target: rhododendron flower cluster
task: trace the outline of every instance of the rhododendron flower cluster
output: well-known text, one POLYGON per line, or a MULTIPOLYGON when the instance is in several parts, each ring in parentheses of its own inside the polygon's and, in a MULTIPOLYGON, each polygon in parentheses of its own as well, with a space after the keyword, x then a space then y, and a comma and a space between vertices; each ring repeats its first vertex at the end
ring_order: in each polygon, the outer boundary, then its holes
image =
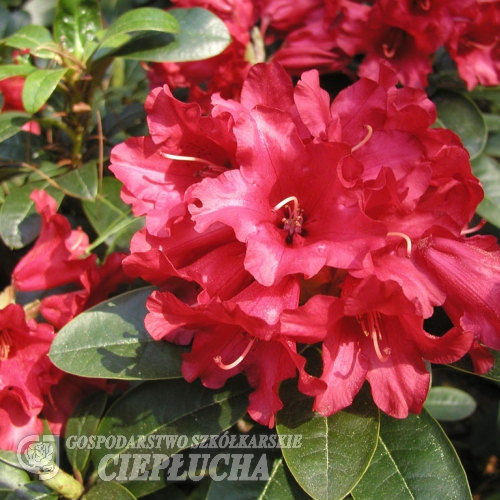
POLYGON ((278 62, 291 74, 298 76, 306 70, 315 68, 324 73, 339 71, 353 72, 349 65, 356 58, 363 58, 355 73, 376 80, 380 59, 384 60, 396 72, 401 83, 415 87, 426 87, 437 50, 443 47, 455 63, 460 76, 466 83, 469 90, 478 85, 498 85, 500 81, 500 66, 498 33, 500 28, 500 2, 473 0, 377 0, 370 2, 351 0, 302 0, 291 5, 282 0, 254 1, 221 1, 175 0, 177 7, 202 7, 211 10, 225 22, 233 40, 229 47, 220 55, 200 62, 178 63, 154 63, 150 65, 148 75, 152 88, 168 83, 171 88, 188 88, 190 100, 198 102, 208 110, 210 96, 217 91, 225 98, 238 99, 242 83, 252 64, 270 59, 278 62))
POLYGON ((9 303, 0 309, 0 398, 2 402, 0 425, 0 448, 16 450, 17 444, 26 436, 41 433, 43 429, 42 414, 52 433, 59 435, 63 433, 66 422, 83 395, 99 390, 113 391, 117 384, 110 384, 104 379, 81 378, 64 372, 52 364, 47 355, 56 333, 53 327, 60 329, 79 313, 104 299, 120 285, 132 281, 123 273, 121 262, 124 256, 116 253, 109 256, 102 266, 97 265, 95 254, 84 255, 89 245, 88 236, 80 228, 73 230, 65 217, 58 214, 55 200, 44 191, 34 190, 31 196, 41 217, 41 232, 33 247, 20 261, 13 272, 13 289, 18 292, 37 291, 42 293, 43 298, 26 306, 26 310, 19 304, 9 303), (34 318, 39 312, 48 323, 37 322, 34 318), (70 291, 64 291, 59 287, 69 287, 70 291))
POLYGON ((368 380, 375 403, 388 414, 399 419, 420 411, 429 389, 430 376, 424 361, 450 364, 470 352, 477 371, 483 373, 492 366, 492 358, 485 346, 499 349, 498 283, 500 276, 500 248, 493 237, 471 236, 470 222, 484 194, 478 180, 472 175, 467 152, 454 132, 432 127, 436 118, 435 108, 422 90, 397 87, 397 76, 387 63, 380 66, 377 79, 362 78, 332 100, 319 84, 318 70, 305 71, 295 87, 279 63, 254 65, 244 83, 239 101, 214 95, 210 115, 202 116, 199 105, 177 102, 167 85, 153 90, 146 103, 151 136, 130 139, 112 149, 111 169, 124 184, 123 195, 137 216, 146 215, 146 226, 132 239, 131 254, 123 260, 126 271, 160 286, 147 301, 146 327, 154 338, 192 346, 190 353, 184 355, 182 371, 188 382, 199 378, 206 387, 220 388, 227 379, 243 371, 253 389, 248 412, 258 422, 273 427, 275 413, 283 406, 278 394, 279 382, 298 375, 298 390, 314 398, 313 410, 328 416, 350 405, 363 384, 368 380), (443 307, 454 326, 440 338, 426 332, 423 321, 433 315, 436 307, 443 307), (315 377, 306 368, 307 345, 321 345, 322 365, 315 377))

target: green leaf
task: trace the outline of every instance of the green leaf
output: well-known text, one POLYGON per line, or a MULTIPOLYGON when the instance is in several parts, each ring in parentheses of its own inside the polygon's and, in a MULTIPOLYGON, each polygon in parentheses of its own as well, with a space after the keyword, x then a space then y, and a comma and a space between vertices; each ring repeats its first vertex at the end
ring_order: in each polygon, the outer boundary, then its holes
POLYGON ((197 381, 189 383, 182 379, 165 380, 146 382, 137 386, 119 399, 108 411, 101 422, 97 434, 105 438, 116 439, 115 447, 104 447, 94 448, 91 453, 92 460, 102 480, 131 480, 137 477, 137 469, 134 477, 133 465, 137 458, 146 460, 145 471, 153 469, 179 451, 193 445, 193 436, 219 434, 233 425, 245 414, 248 403, 247 395, 249 390, 244 377, 232 377, 223 388, 214 390, 205 388, 197 381), (118 434, 123 442, 118 445, 118 434), (172 442, 166 441, 169 436, 173 438, 172 442))
POLYGON ((163 33, 179 33, 179 25, 175 18, 171 16, 169 12, 153 7, 142 7, 127 12, 119 17, 106 31, 101 40, 101 46, 106 45, 112 45, 117 42, 121 44, 130 40, 130 37, 125 37, 122 35, 127 35, 134 32, 155 31, 163 33))
POLYGON ((87 218, 96 232, 99 236, 99 244, 104 241, 110 248, 127 249, 129 245, 132 235, 144 225, 143 221, 134 217, 131 213, 131 208, 121 200, 120 193, 122 185, 120 181, 113 177, 104 177, 102 184, 102 190, 100 194, 97 194, 95 201, 83 201, 83 208, 87 218))
POLYGON ((469 152, 471 159, 477 158, 481 153, 485 146, 487 138, 487 129, 482 115, 479 109, 473 101, 464 95, 450 91, 441 90, 432 97, 432 99, 436 105, 439 120, 446 127, 458 134, 465 147, 469 152))
POLYGON ((96 198, 98 186, 98 180, 97 165, 95 161, 85 163, 82 167, 73 170, 55 179, 58 184, 67 192, 80 199, 91 200, 96 198))
POLYGON ((424 406, 431 415, 438 420, 445 421, 457 421, 469 417, 475 411, 477 404, 473 397, 461 390, 453 387, 432 387, 430 390, 424 406))
POLYGON ((58 495, 50 488, 44 484, 38 481, 32 481, 34 482, 27 483, 21 486, 9 494, 4 500, 58 500, 58 495))
POLYGON ((144 318, 147 312, 145 305, 147 297, 152 293, 154 287, 147 287, 126 293, 104 302, 80 314, 60 331, 53 341, 49 355, 53 363, 64 371, 81 376, 136 380, 157 379, 181 377, 181 355, 187 349, 164 341, 155 341, 144 328, 144 318))
POLYGON ((500 164, 492 158, 483 154, 471 162, 473 173, 481 181, 485 194, 484 198, 477 208, 477 213, 486 219, 495 226, 500 227, 500 164))
POLYGON ((0 113, 0 142, 4 141, 9 138, 20 132, 22 128, 32 117, 28 113, 17 111, 8 111, 0 113))
POLYGON ((284 397, 285 407, 278 414, 277 434, 293 434, 302 436, 301 447, 293 448, 283 448, 283 455, 288 466, 299 485, 310 495, 317 500, 328 500, 343 499, 359 481, 368 467, 377 446, 379 427, 379 412, 366 388, 357 396, 352 406, 329 417, 323 417, 310 411, 311 399, 296 393, 292 401, 284 397))
POLYGON ((101 21, 98 0, 58 0, 56 15, 54 21, 54 37, 56 41, 60 42, 65 48, 74 53, 77 58, 81 59, 86 44, 94 39, 97 32, 101 27, 101 21))
POLYGON ((110 482, 102 482, 97 484, 90 489, 82 498, 82 500, 134 500, 136 497, 127 489, 123 486, 115 482, 108 481, 110 482))
MULTIPOLYGON (((490 134, 485 148, 484 153, 489 156, 496 157, 500 157, 500 136, 499 132, 494 134, 490 134)), ((500 119, 500 115, 498 118, 500 119)))
POLYGON ((368 470, 351 494, 355 500, 381 499, 416 500, 438 499, 442 500, 471 499, 471 494, 464 471, 453 447, 439 425, 424 409, 420 415, 410 415, 405 419, 394 419, 382 414, 378 447, 368 470))
POLYGON ((224 23, 217 16, 206 10, 196 7, 189 9, 173 9, 168 12, 177 19, 180 27, 179 34, 166 35, 141 34, 115 51, 112 55, 135 59, 160 62, 181 62, 202 60, 218 55, 227 47, 231 40, 230 36, 224 23))
MULTIPOLYGON (((274 460, 269 456, 268 461, 272 464, 268 481, 230 481, 226 480, 220 481, 212 481, 209 490, 206 500, 250 500, 254 499, 261 500, 307 500, 311 498, 297 483, 282 458, 278 458, 274 460)), ((250 477, 262 455, 257 453, 249 470, 250 477)), ((226 472, 230 474, 231 463, 224 469, 222 468, 216 472, 219 476, 226 472)), ((255 453, 256 450, 251 450, 255 453)))
POLYGON ((4 499, 9 493, 27 483, 31 481, 26 471, 18 468, 13 467, 3 462, 0 462, 0 499, 4 499))
POLYGON ((86 469, 90 455, 90 450, 85 447, 78 446, 78 440, 79 436, 88 437, 95 434, 106 405, 107 399, 107 394, 102 391, 87 395, 80 401, 67 422, 65 434, 66 453, 69 461, 73 468, 81 472, 86 469))
POLYGON ((65 74, 69 70, 65 69, 38 69, 29 74, 25 81, 22 94, 23 106, 28 113, 36 113, 46 103, 65 74))
POLYGON ((491 349, 488 349, 490 353, 494 359, 494 365, 487 373, 482 375, 475 373, 474 368, 472 361, 468 355, 458 361, 454 363, 447 365, 451 368, 464 372, 476 375, 476 376, 500 382, 500 351, 496 351, 491 349))
MULTIPOLYGON (((38 153, 45 144, 41 137, 31 133, 23 131, 20 131, 13 136, 6 139, 0 143, 0 158, 7 160, 11 163, 19 163, 15 166, 9 168, 13 168, 16 170, 22 169, 21 163, 25 162, 27 158, 30 158, 38 153)), ((3 167, 2 165, 1 170, 6 171, 9 167, 3 167)))
POLYGON ((0 80, 17 76, 25 76, 33 72, 36 68, 32 66, 23 64, 15 64, 11 65, 0 65, 0 80))
POLYGON ((12 248, 21 248, 31 242, 38 236, 40 229, 40 217, 36 211, 34 203, 30 198, 31 192, 35 189, 44 189, 55 199, 58 204, 62 201, 64 194, 59 190, 49 185, 48 181, 42 181, 38 182, 33 182, 12 190, 6 198, 0 209, 0 236, 6 245, 12 248))
POLYGON ((38 49, 41 45, 48 46, 56 46, 51 33, 46 27, 31 24, 21 28, 12 35, 1 41, 8 46, 22 50, 28 49, 36 53, 36 56, 42 58, 54 58, 58 57, 55 53, 47 50, 38 49))

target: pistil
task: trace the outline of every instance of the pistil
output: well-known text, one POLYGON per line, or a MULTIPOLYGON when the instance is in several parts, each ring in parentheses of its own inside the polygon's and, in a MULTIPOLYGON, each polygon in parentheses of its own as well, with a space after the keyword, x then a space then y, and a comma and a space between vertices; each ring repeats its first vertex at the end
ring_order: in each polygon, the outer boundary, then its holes
POLYGON ((407 246, 407 250, 406 254, 407 258, 411 258, 412 246, 412 242, 411 240, 406 234, 398 232, 389 232, 388 231, 387 236, 393 236, 400 237, 405 240, 407 246))
POLYGON ((363 146, 365 144, 366 144, 371 137, 373 132, 373 128, 369 125, 364 125, 364 129, 365 127, 368 131, 365 137, 356 145, 351 149, 351 153, 357 150, 363 146))
POLYGON ((197 176, 213 176, 210 174, 219 174, 224 172, 227 170, 224 166, 217 165, 208 160, 192 156, 175 155, 161 151, 159 151, 158 154, 163 157, 173 160, 193 162, 198 162, 208 165, 202 169, 194 174, 197 176))
POLYGON ((301 234, 303 222, 303 211, 300 207, 297 197, 291 196, 286 198, 275 206, 271 211, 275 212, 281 208, 284 207, 287 212, 287 217, 282 218, 283 229, 289 233, 286 237, 286 242, 290 244, 293 240, 293 236, 296 234, 301 234), (291 207, 289 203, 293 203, 293 208, 291 207))

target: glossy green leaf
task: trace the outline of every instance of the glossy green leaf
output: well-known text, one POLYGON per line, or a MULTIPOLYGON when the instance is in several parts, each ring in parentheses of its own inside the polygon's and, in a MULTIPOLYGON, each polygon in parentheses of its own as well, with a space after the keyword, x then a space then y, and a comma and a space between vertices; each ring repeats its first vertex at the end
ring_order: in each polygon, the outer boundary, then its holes
MULTIPOLYGON (((1 142, 0 143, 0 158, 16 165, 11 167, 0 167, 2 171, 12 168, 17 171, 22 170, 26 170, 20 165, 33 155, 37 155, 38 153, 43 147, 45 143, 42 137, 25 131, 21 131, 1 142)), ((3 176, 0 172, 0 177, 4 177, 3 176)))
POLYGON ((94 60, 107 55, 113 50, 136 39, 134 34, 140 33, 155 32, 166 34, 175 33, 179 31, 179 25, 175 18, 168 12, 157 8, 149 7, 144 7, 131 10, 122 15, 107 29, 102 38, 98 50, 94 55, 94 60))
POLYGON ((107 481, 105 482, 101 482, 92 487, 89 491, 84 494, 81 500, 134 500, 136 497, 127 489, 123 486, 115 482, 107 481))
POLYGON ((0 80, 17 76, 25 76, 33 72, 36 68, 32 66, 28 65, 16 64, 11 65, 0 65, 0 80))
POLYGON ((65 436, 66 452, 68 459, 73 468, 81 472, 86 469, 90 456, 90 450, 85 447, 78 446, 78 439, 80 436, 87 437, 95 435, 107 401, 107 394, 103 391, 87 395, 81 400, 68 420, 66 426, 65 436))
POLYGON ((174 454, 190 446, 193 442, 193 436, 219 434, 233 425, 246 413, 249 389, 244 377, 232 377, 223 388, 215 390, 203 387, 199 381, 189 383, 182 379, 151 381, 138 385, 123 396, 107 411, 96 434, 106 439, 110 438, 109 445, 94 448, 91 452, 92 460, 102 479, 131 480, 135 478, 132 470, 137 470, 137 459, 144 462, 143 470, 147 471, 155 468, 174 454), (112 447, 112 439, 116 440, 112 447), (121 443, 117 442, 120 435, 121 443))
POLYGON ((469 417, 475 411, 477 404, 473 397, 461 390, 453 387, 432 387, 430 390, 424 406, 431 415, 438 420, 443 421, 457 421, 469 417))
POLYGON ((471 162, 474 175, 481 181, 485 194, 484 198, 477 208, 477 213, 486 219, 495 226, 500 227, 500 164, 492 158, 483 154, 471 162))
POLYGON ((112 55, 135 59, 160 62, 168 61, 173 62, 181 62, 203 60, 220 54, 230 43, 231 38, 223 21, 209 11, 197 7, 189 9, 173 9, 168 12, 177 19, 180 27, 180 33, 167 36, 160 36, 153 34, 142 34, 116 50, 112 55))
POLYGON ((3 462, 0 462, 0 500, 2 500, 10 493, 14 490, 29 482, 30 482, 30 478, 26 471, 18 468, 15 468, 3 462))
POLYGON ((405 419, 396 419, 383 415, 381 419, 380 435, 377 449, 369 468, 352 493, 355 500, 370 500, 377 498, 388 500, 426 500, 430 499, 451 500, 466 500, 472 498, 464 471, 453 447, 439 425, 424 409, 420 415, 410 415, 405 419))
POLYGON ((49 355, 53 363, 64 371, 81 376, 136 380, 156 379, 180 377, 181 355, 187 349, 164 341, 155 341, 144 328, 144 320, 147 310, 145 305, 147 297, 152 293, 154 287, 147 287, 123 294, 108 300, 80 314, 60 331, 52 344, 49 355))
POLYGON ((6 245, 12 248, 21 248, 31 242, 38 236, 40 229, 40 217, 36 211, 34 203, 30 198, 31 192, 35 189, 44 189, 54 198, 59 205, 65 195, 59 190, 50 185, 47 181, 41 181, 39 182, 32 182, 16 189, 12 189, 0 209, 0 236, 6 245))
POLYGON ((366 388, 356 398, 352 406, 329 417, 323 417, 311 411, 311 399, 296 393, 293 402, 285 400, 285 408, 278 413, 277 428, 278 434, 288 434, 301 435, 301 447, 283 448, 283 455, 291 472, 301 487, 316 500, 326 500, 343 499, 359 481, 368 467, 377 446, 379 427, 379 412, 366 388))
POLYGON ((478 157, 485 147, 487 136, 487 129, 482 115, 479 109, 473 101, 461 94, 450 91, 441 90, 434 95, 432 99, 436 105, 439 119, 443 125, 458 134, 464 145, 469 152, 472 159, 478 157))
MULTIPOLYGON (((240 480, 236 481, 212 481, 208 490, 207 500, 307 500, 311 498, 297 483, 282 458, 278 458, 274 460, 269 455, 268 460, 270 468, 268 479, 267 481, 244 481, 240 480)), ((262 454, 257 453, 249 470, 250 477, 254 471, 256 466, 261 459, 262 454)), ((223 474, 224 469, 216 471, 219 476, 223 474)), ((228 474, 230 474, 231 463, 226 469, 228 474)))
MULTIPOLYGON (((148 480, 143 480, 141 479, 129 481, 122 483, 134 496, 138 498, 158 492, 159 497, 158 500, 166 499, 171 500, 185 500, 185 496, 182 490, 171 484, 168 484, 164 476, 164 469, 158 469, 158 471, 150 471, 148 475, 148 480), (150 480, 151 477, 155 478, 154 480, 150 480)), ((156 500, 153 498, 148 496, 148 500, 156 500)))
POLYGON ((53 27, 55 40, 60 41, 66 49, 74 53, 75 56, 80 59, 83 53, 86 44, 94 39, 97 32, 101 26, 101 21, 98 0, 58 0, 56 14, 53 27))
POLYGON ((46 27, 31 24, 21 28, 12 35, 2 41, 2 42, 11 47, 21 50, 28 49, 37 54, 37 57, 46 58, 55 58, 57 57, 55 53, 47 50, 39 49, 40 46, 52 46, 55 48, 54 40, 50 31, 46 27))
POLYGON ((98 182, 97 162, 93 161, 87 163, 82 166, 56 178, 56 182, 67 192, 80 199, 92 200, 97 196, 98 182))
POLYGON ((0 450, 0 462, 4 463, 12 467, 17 468, 22 468, 17 456, 17 453, 13 451, 4 450, 0 450))
POLYGON ((31 115, 27 113, 18 111, 8 111, 0 113, 0 142, 1 142, 11 137, 20 132, 22 128, 27 122, 31 120, 31 115))
POLYGON ((35 113, 40 110, 42 106, 46 103, 67 71, 67 69, 38 69, 29 74, 26 79, 23 89, 22 98, 24 108, 29 113, 35 113))

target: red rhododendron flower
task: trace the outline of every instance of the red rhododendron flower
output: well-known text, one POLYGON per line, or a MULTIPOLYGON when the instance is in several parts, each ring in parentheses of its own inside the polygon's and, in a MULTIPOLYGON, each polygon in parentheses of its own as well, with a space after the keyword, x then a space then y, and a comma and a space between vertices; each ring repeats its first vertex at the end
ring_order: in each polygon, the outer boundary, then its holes
POLYGON ((163 287, 149 299, 146 327, 154 338, 193 346, 183 360, 183 374, 188 381, 200 378, 207 387, 221 387, 230 376, 243 372, 253 388, 248 412, 259 422, 273 426, 275 413, 283 406, 276 391, 281 381, 299 374, 299 390, 314 397, 314 409, 327 416, 349 405, 366 380, 370 384, 374 400, 382 410, 398 419, 420 411, 428 391, 430 377, 424 361, 450 364, 469 352, 478 372, 484 373, 492 364, 486 346, 496 347, 500 342, 498 319, 494 312, 495 284, 498 277, 497 246, 489 239, 468 236, 468 225, 483 194, 479 181, 472 175, 468 154, 454 133, 432 127, 436 118, 435 107, 422 90, 397 87, 398 77, 388 62, 377 65, 376 79, 362 78, 338 94, 333 102, 319 84, 319 71, 304 72, 295 88, 281 67, 275 63, 254 65, 243 85, 239 102, 215 95, 207 121, 225 131, 216 140, 211 127, 202 128, 197 108, 188 106, 164 118, 159 105, 169 95, 167 109, 180 108, 165 87, 151 95, 147 111, 152 138, 140 139, 159 154, 145 154, 147 148, 120 147, 116 168, 125 181, 123 199, 132 201, 137 212, 148 215, 162 205, 161 225, 150 223, 135 236, 124 265, 129 274, 143 277, 163 287), (443 307, 455 326, 442 337, 436 337, 423 330, 424 319, 432 317, 435 307, 443 307), (298 354, 296 344, 322 346, 322 374, 318 379, 305 372, 305 358, 298 354), (176 161, 159 146, 178 136, 176 161), (206 148, 196 150, 189 138, 204 136, 206 148), (208 167, 202 179, 194 176, 206 157, 208 167), (456 282, 481 281, 473 290, 456 282), (185 113, 193 112, 193 128, 188 129, 185 113), (181 176, 170 175, 171 168, 181 176))
POLYGON ((45 290, 66 284, 78 282, 80 277, 95 261, 95 255, 83 256, 89 244, 88 237, 81 229, 72 230, 69 221, 63 216, 57 213, 57 205, 54 199, 44 191, 34 190, 31 196, 41 217, 41 232, 33 248, 23 257, 14 270, 12 277, 13 283, 17 289, 22 291, 45 290))

